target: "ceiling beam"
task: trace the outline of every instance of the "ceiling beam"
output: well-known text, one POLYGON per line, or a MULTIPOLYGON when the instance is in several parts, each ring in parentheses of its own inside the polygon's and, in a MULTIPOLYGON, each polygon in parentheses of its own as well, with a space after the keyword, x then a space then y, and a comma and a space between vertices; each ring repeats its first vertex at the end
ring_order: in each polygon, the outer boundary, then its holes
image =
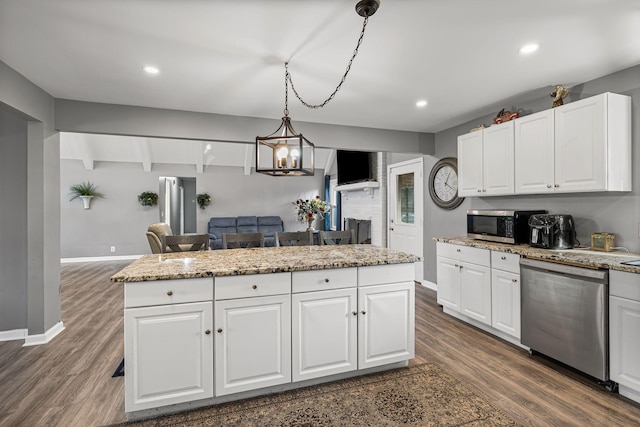
POLYGON ((324 171, 324 175, 328 175, 330 171, 333 166, 336 156, 336 151, 337 150, 333 149, 329 151, 325 164, 324 171))
POLYGON ((193 141, 193 155, 196 173, 201 174, 204 172, 204 150, 202 141, 193 141))
POLYGON ((244 175, 250 175, 251 173, 251 169, 253 162, 253 152, 254 146, 250 144, 247 144, 245 148, 244 165, 244 175))
POLYGON ((144 172, 151 172, 152 168, 151 154, 151 150, 149 140, 146 138, 141 138, 138 143, 139 155, 143 168, 144 172))
POLYGON ((94 156, 90 146, 84 134, 72 134, 75 141, 76 146, 79 155, 84 165, 85 169, 90 170, 94 170, 94 156))

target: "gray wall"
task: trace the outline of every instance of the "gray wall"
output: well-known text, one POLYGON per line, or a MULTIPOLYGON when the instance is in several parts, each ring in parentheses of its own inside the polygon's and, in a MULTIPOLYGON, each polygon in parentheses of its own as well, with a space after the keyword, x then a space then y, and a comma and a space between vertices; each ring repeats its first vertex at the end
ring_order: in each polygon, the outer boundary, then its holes
POLYGON ((2 284, 0 288, 0 331, 26 328, 27 318, 27 190, 26 181, 22 178, 27 166, 27 123, 25 119, 12 112, 0 109, 0 201, 0 247, 5 247, 0 258, 0 280, 2 284))
POLYGON ((316 176, 291 178, 271 177, 259 174, 244 175, 241 167, 206 167, 203 174, 196 174, 193 166, 154 164, 151 173, 144 172, 139 164, 107 162, 97 162, 93 170, 86 170, 80 160, 62 160, 60 176, 61 230, 61 258, 136 255, 151 253, 145 234, 148 225, 159 221, 159 207, 142 207, 137 200, 137 195, 146 190, 158 192, 160 176, 196 177, 196 193, 208 192, 212 197, 212 203, 204 210, 197 208, 197 233, 206 233, 208 220, 213 216, 280 215, 285 223, 285 230, 302 230, 307 226, 297 222, 292 202, 301 197, 307 198, 322 195, 323 181, 322 171, 316 171, 316 176), (80 200, 68 201, 68 186, 85 181, 92 181, 107 198, 92 201, 91 209, 85 211, 80 200), (110 253, 110 246, 116 246, 116 253, 110 253))
MULTIPOLYGON (((60 259, 59 172, 59 138, 54 129, 54 101, 52 97, 5 64, 0 61, 0 108, 26 120, 26 136, 22 141, 26 146, 26 165, 20 173, 12 177, 13 186, 26 188, 27 207, 25 214, 26 227, 21 234, 26 241, 26 267, 22 266, 13 273, 23 277, 22 281, 14 282, 0 275, 0 289, 11 289, 10 293, 21 294, 26 288, 27 300, 26 313, 18 313, 9 320, 12 329, 16 324, 19 329, 27 328, 29 335, 41 334, 60 321, 60 259)), ((13 241, 4 240, 0 242, 0 259, 11 258, 15 248, 13 241)), ((8 150, 9 162, 13 158, 16 162, 25 161, 21 151, 8 150)), ((0 324, 0 330, 9 330, 8 327, 0 324)))
MULTIPOLYGON (((626 70, 573 87, 569 96, 564 102, 570 102, 605 92, 621 93, 632 97, 632 181, 633 191, 621 193, 595 193, 467 198, 460 207, 452 211, 444 210, 432 203, 426 187, 425 198, 425 216, 427 224, 425 232, 425 274, 427 281, 436 282, 436 254, 434 237, 443 236, 466 235, 466 210, 471 209, 500 208, 533 209, 537 208, 545 209, 552 213, 572 214, 576 222, 577 236, 581 243, 590 246, 590 233, 597 231, 616 233, 616 246, 623 246, 634 252, 640 252, 640 240, 638 233, 640 218, 640 93, 640 65, 626 70)), ((436 134, 436 151, 434 156, 425 156, 428 172, 440 158, 451 156, 457 157, 457 136, 468 132, 472 128, 481 123, 489 125, 496 112, 505 107, 512 110, 523 109, 527 114, 551 108, 551 99, 549 95, 553 89, 549 87, 507 100, 501 104, 486 107, 487 114, 476 119, 436 134)))

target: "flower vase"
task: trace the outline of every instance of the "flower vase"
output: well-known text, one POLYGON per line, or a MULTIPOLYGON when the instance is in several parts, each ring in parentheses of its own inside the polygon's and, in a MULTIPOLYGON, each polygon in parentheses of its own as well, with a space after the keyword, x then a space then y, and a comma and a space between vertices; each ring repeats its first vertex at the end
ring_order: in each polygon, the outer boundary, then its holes
POLYGON ((315 220, 315 218, 307 221, 308 227, 306 231, 314 231, 313 223, 315 220))

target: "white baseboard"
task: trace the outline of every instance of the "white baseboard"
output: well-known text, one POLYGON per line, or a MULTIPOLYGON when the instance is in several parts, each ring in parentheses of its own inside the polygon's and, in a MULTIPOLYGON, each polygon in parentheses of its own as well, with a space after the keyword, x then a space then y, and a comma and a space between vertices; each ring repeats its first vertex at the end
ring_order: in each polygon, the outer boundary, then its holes
POLYGON ((437 291, 437 284, 426 280, 422 280, 421 284, 425 287, 432 290, 437 291))
POLYGON ((51 341, 51 340, 65 329, 61 320, 43 334, 33 335, 29 335, 25 337, 25 342, 22 347, 31 346, 45 344, 51 341))
POLYGON ((144 255, 126 255, 122 256, 112 256, 90 257, 66 258, 61 258, 60 263, 70 263, 93 262, 113 261, 130 260, 135 260, 140 258, 144 255))
POLYGON ((5 341, 20 340, 25 339, 28 333, 28 329, 13 329, 15 330, 0 331, 0 342, 5 341))

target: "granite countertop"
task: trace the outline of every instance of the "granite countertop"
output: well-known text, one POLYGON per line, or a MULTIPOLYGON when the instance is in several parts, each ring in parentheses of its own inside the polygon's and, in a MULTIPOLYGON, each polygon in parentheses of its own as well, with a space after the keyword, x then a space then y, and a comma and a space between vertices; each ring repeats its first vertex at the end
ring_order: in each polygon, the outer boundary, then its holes
POLYGON ((634 260, 640 260, 640 254, 619 251, 613 252, 604 252, 577 248, 573 249, 553 250, 537 248, 532 247, 526 244, 514 245, 477 240, 466 237, 438 237, 433 240, 441 242, 487 249, 517 254, 525 257, 566 264, 593 268, 617 270, 640 274, 640 267, 621 264, 624 262, 634 260))
POLYGON ((164 254, 145 255, 111 277, 111 282, 132 282, 173 279, 242 275, 353 267, 419 262, 419 257, 391 249, 367 245, 333 245, 315 246, 302 246, 200 251, 164 254))

